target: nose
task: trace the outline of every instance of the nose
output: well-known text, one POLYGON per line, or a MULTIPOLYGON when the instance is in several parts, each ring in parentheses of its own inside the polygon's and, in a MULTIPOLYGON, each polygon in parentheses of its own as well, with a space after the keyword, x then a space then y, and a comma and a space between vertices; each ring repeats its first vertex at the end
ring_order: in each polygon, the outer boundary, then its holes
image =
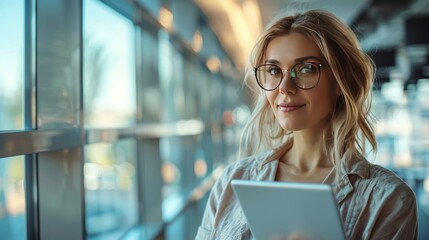
POLYGON ((287 93, 291 94, 295 94, 297 89, 293 82, 292 81, 290 74, 291 74, 289 70, 284 70, 283 75, 283 77, 279 86, 279 91, 281 94, 285 94, 287 93))

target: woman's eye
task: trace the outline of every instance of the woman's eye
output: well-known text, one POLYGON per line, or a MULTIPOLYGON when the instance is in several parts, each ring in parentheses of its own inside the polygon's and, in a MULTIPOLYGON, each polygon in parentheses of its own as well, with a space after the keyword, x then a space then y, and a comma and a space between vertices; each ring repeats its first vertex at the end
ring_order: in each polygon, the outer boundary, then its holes
POLYGON ((278 75, 282 72, 278 69, 280 68, 274 67, 272 67, 268 69, 268 73, 273 76, 278 75))
POLYGON ((308 64, 303 66, 302 66, 299 71, 299 72, 303 74, 307 74, 315 72, 315 68, 312 64, 308 64))

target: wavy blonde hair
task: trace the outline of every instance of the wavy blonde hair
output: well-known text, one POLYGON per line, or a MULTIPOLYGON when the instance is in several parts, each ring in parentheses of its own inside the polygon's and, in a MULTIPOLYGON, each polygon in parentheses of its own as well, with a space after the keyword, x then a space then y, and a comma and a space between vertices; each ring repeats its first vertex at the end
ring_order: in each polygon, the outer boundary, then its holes
POLYGON ((276 148, 286 141, 294 139, 290 131, 283 130, 276 119, 263 90, 257 85, 254 75, 254 67, 264 63, 267 47, 271 40, 277 37, 294 32, 303 34, 313 41, 319 48, 327 62, 339 87, 341 94, 337 101, 332 117, 331 124, 323 133, 324 153, 336 167, 343 157, 347 159, 361 155, 366 156, 365 146, 369 143, 375 152, 377 147, 373 127, 371 123, 373 118, 370 112, 372 89, 375 67, 373 62, 369 56, 361 50, 359 42, 354 32, 334 15, 322 10, 312 10, 300 13, 278 19, 263 32, 253 49, 250 57, 250 61, 246 69, 245 83, 250 89, 254 97, 254 109, 250 120, 245 127, 242 138, 242 146, 246 156, 260 151, 276 148))

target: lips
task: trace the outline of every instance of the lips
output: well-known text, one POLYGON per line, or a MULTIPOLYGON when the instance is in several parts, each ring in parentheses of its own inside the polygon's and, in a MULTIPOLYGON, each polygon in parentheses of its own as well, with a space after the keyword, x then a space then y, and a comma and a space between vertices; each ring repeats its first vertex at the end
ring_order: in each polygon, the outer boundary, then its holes
POLYGON ((279 106, 278 107, 280 111, 285 112, 291 112, 299 109, 304 106, 306 105, 304 104, 287 103, 281 103, 277 105, 279 106))

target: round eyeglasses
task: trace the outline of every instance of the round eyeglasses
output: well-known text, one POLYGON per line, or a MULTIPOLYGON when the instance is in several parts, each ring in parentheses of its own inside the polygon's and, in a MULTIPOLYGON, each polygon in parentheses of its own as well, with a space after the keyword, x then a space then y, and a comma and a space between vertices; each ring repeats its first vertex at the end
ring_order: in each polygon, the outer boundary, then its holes
POLYGON ((288 71, 290 74, 290 78, 294 84, 296 86, 301 89, 309 89, 313 88, 318 84, 320 77, 320 70, 324 65, 321 63, 303 62, 305 63, 298 63, 289 70, 282 70, 279 66, 272 64, 265 64, 254 68, 255 75, 258 85, 263 89, 267 91, 272 91, 279 87, 285 75, 288 71))

